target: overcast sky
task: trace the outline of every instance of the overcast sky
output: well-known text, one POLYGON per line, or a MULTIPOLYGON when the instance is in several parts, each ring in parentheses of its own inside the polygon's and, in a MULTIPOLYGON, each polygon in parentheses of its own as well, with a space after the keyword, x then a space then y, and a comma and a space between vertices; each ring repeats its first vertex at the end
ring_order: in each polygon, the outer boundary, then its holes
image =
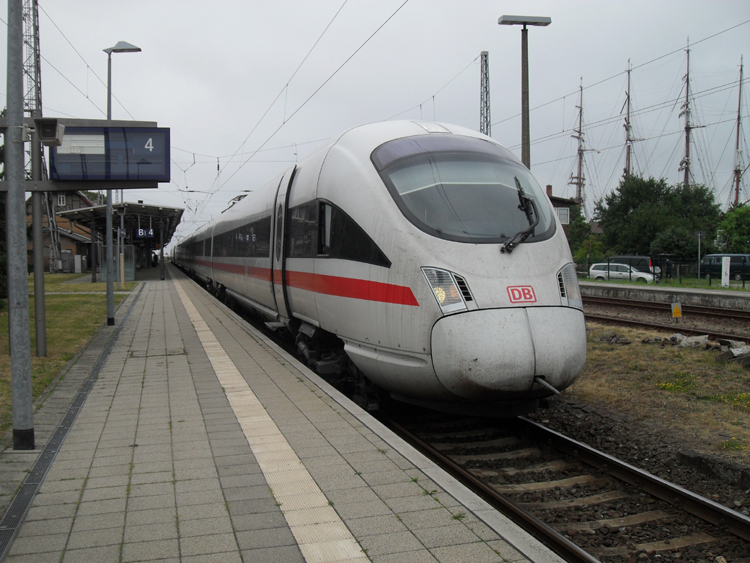
MULTIPOLYGON (((113 118, 155 121, 171 130, 172 182, 152 191, 125 192, 125 199, 187 208, 179 234, 186 235, 225 208, 232 197, 258 187, 339 132, 356 125, 390 119, 430 119, 479 129, 480 52, 490 52, 492 136, 520 156, 520 28, 497 25, 499 15, 550 16, 553 24, 529 30, 531 130, 531 169, 541 185, 552 184, 555 196, 573 197, 575 188, 567 183, 576 166, 576 141, 570 137, 578 119, 579 87, 583 83, 583 115, 586 144, 586 207, 616 187, 624 165, 624 108, 628 59, 631 63, 634 136, 635 172, 679 182, 678 164, 684 153, 684 119, 680 118, 688 41, 692 44, 690 57, 693 123, 706 126, 693 131, 694 180, 711 186, 724 207, 731 198, 740 57, 750 64, 750 2, 746 0, 578 0, 523 1, 447 0, 149 0, 39 0, 44 116, 105 119, 107 55, 101 50, 123 40, 143 48, 141 53, 113 54, 113 118)), ((742 109, 746 136, 750 70, 746 66, 742 109)), ((743 136, 744 166, 750 162, 747 140, 743 136)), ((2 21, 7 21, 7 2, 3 2, 2 21)), ((747 180, 741 199, 750 198, 747 180)), ((3 81, 7 56, 1 57, 3 81)))

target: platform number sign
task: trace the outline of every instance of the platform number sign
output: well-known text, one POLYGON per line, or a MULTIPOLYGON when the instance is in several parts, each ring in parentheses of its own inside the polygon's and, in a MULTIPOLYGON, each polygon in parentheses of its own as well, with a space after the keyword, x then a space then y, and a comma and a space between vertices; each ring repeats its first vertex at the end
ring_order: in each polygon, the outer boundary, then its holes
POLYGON ((170 128, 138 127, 67 127, 60 147, 50 148, 50 175, 52 180, 87 181, 116 181, 135 180, 165 182, 170 182, 170 128))
POLYGON ((142 229, 140 228, 136 230, 136 238, 153 238, 154 236, 154 229, 152 228, 142 229))

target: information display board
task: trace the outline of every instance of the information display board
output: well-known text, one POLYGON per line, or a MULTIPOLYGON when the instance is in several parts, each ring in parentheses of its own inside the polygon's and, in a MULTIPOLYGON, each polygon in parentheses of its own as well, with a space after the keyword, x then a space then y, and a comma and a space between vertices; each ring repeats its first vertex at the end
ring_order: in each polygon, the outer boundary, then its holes
POLYGON ((72 181, 120 181, 135 180, 165 182, 170 182, 170 129, 151 127, 66 127, 61 145, 50 147, 50 176, 51 180, 72 181))

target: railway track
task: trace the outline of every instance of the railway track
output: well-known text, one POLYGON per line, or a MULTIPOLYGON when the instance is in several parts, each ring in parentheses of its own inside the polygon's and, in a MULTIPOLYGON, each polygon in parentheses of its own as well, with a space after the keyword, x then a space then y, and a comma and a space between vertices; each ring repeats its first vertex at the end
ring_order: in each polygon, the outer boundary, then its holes
POLYGON ((384 421, 463 482, 570 562, 687 561, 713 561, 720 554, 730 561, 750 555, 750 518, 528 420, 521 418, 501 424, 487 419, 456 419, 445 422, 445 415, 432 414, 425 418, 406 418, 384 421))
MULTIPOLYGON (((660 303, 627 299, 589 296, 584 296, 583 299, 584 304, 591 304, 609 306, 622 306, 626 307, 671 312, 671 304, 667 303, 660 303)), ((737 309, 725 309, 710 307, 687 305, 682 305, 681 307, 683 314, 700 315, 700 316, 750 320, 750 311, 746 311, 737 309)))
POLYGON ((682 323, 678 325, 673 322, 665 321, 667 316, 671 314, 671 304, 626 299, 595 297, 589 296, 583 298, 584 304, 589 306, 589 310, 584 312, 587 320, 616 325, 648 328, 670 332, 678 332, 689 335, 701 335, 706 334, 713 339, 721 339, 750 341, 750 334, 747 329, 750 318, 750 311, 683 305, 681 309, 683 314, 683 319, 699 317, 705 319, 700 326, 696 323, 682 323), (609 308, 616 308, 630 312, 640 310, 645 312, 643 314, 633 313, 613 315, 601 314, 609 308), (727 323, 737 325, 740 333, 732 326, 733 332, 726 331, 727 323), (591 306, 595 307, 595 312, 591 312, 591 306), (659 320, 653 318, 654 313, 659 320))

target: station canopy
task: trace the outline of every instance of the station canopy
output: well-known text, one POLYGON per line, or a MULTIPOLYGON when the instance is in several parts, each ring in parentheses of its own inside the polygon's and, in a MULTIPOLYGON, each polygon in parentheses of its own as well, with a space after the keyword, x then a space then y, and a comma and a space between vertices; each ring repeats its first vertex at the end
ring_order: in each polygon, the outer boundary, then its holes
MULTIPOLYGON (((122 215, 126 238, 135 243, 141 239, 137 234, 139 230, 152 229, 151 236, 142 238, 144 240, 151 240, 158 245, 162 239, 160 229, 163 224, 163 243, 165 248, 169 243, 181 219, 184 209, 169 207, 161 205, 151 205, 142 203, 124 202, 112 204, 113 215, 112 220, 112 226, 115 231, 120 228, 120 219, 122 215)), ((106 226, 106 219, 107 205, 90 207, 58 212, 58 216, 72 221, 89 225, 93 224, 98 232, 102 234, 106 226)))

